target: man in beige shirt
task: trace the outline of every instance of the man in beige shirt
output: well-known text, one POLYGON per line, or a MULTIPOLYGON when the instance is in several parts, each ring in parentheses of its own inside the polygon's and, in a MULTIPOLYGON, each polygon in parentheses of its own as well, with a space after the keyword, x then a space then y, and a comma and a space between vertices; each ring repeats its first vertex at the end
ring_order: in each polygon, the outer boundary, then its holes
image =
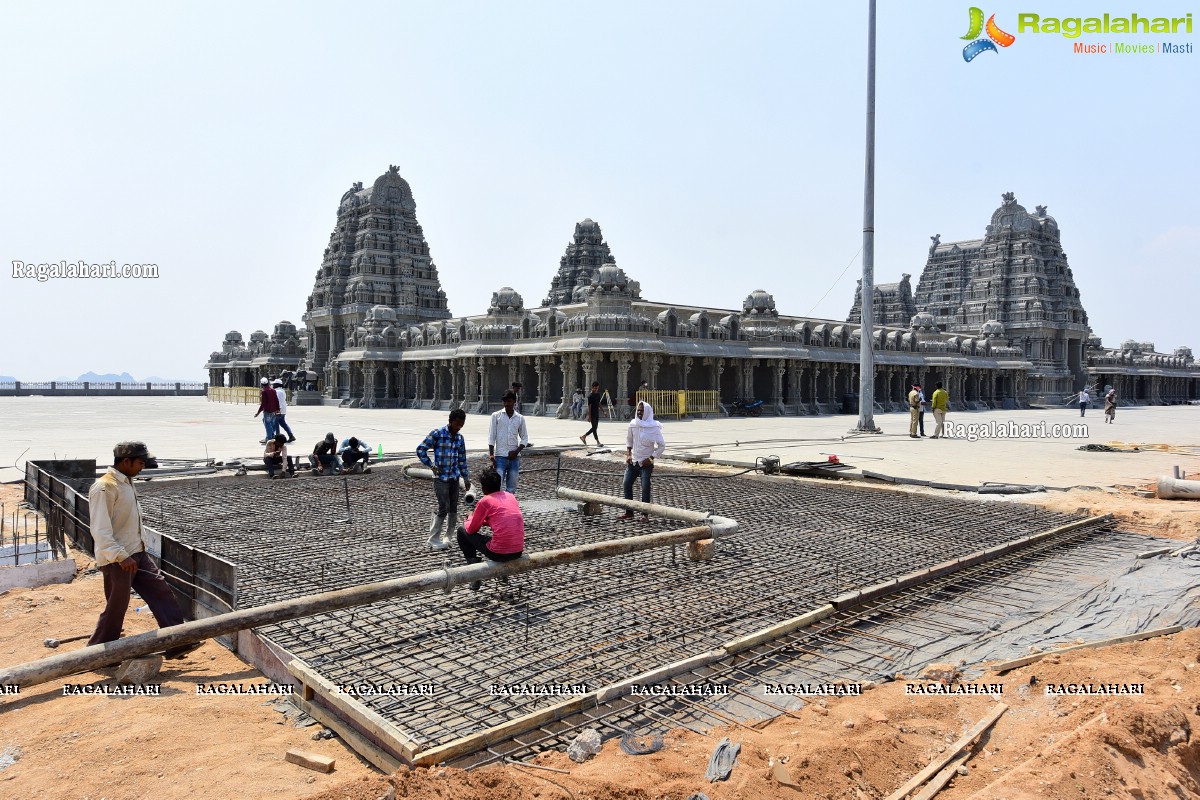
MULTIPOLYGON (((114 447, 114 465, 91 485, 89 492, 90 526, 97 566, 103 575, 106 604, 88 644, 101 644, 121 638, 122 628, 132 589, 144 600, 160 626, 164 628, 184 623, 183 614, 172 592, 155 563, 146 552, 141 513, 132 480, 147 466, 156 467, 157 463, 143 442, 121 442, 114 447)), ((179 658, 199 647, 201 642, 166 650, 166 658, 179 658)))

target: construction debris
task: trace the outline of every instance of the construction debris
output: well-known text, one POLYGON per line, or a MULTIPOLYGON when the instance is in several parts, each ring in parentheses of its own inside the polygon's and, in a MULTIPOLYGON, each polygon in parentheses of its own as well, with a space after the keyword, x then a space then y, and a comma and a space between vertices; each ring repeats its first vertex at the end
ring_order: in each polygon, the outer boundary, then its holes
POLYGON ((567 753, 572 760, 578 763, 583 763, 601 751, 602 747, 602 740, 598 731, 593 728, 582 730, 568 748, 567 753))

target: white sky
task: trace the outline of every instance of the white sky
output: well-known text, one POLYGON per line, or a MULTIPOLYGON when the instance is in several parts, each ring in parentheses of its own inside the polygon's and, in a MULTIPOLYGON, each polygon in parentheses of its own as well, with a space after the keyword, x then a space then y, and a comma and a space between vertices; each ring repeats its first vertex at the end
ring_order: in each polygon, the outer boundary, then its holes
MULTIPOLYGON (((532 308, 542 301, 577 220, 598 220, 617 260, 648 299, 736 309, 754 288, 772 292, 782 313, 844 318, 851 306, 860 260, 835 283, 862 245, 866 3, 559 2, 160 3, 6 3, 0 6, 0 311, 9 324, 0 373, 29 381, 96 371, 204 380, 202 365, 228 330, 267 330, 283 318, 298 324, 344 191, 356 180, 369 185, 393 163, 408 181, 453 315, 482 314, 494 290, 511 284, 532 308), (158 280, 29 281, 11 278, 11 261, 156 263, 158 280)), ((933 233, 948 241, 981 237, 1003 191, 1054 215, 1092 326, 1109 346, 1128 338, 1154 342, 1160 351, 1200 344, 1194 325, 1200 228, 1196 147, 1200 55, 1077 55, 1063 35, 1017 33, 1016 11, 1062 17, 1096 15, 1184 16, 1195 5, 1171 0, 1118 4, 1034 0, 996 15, 1000 27, 1018 36, 1013 46, 963 62, 969 3, 880 4, 877 127, 876 280, 889 283, 910 271, 915 289, 933 233)), ((1198 43, 1196 34, 1083 36, 1077 42, 1198 43)))

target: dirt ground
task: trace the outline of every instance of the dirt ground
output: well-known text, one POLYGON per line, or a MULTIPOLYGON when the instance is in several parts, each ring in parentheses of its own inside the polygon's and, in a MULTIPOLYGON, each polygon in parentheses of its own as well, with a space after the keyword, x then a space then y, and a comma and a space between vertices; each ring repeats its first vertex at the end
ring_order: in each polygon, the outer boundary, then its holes
MULTIPOLYGON (((570 774, 528 767, 493 767, 466 773, 454 769, 404 770, 390 777, 377 772, 336 739, 312 740, 322 726, 294 727, 264 696, 197 696, 195 686, 210 683, 267 683, 265 677, 211 641, 187 657, 164 666, 161 697, 110 698, 62 696, 62 680, 0 699, 0 798, 187 798, 221 796, 243 799, 374 800, 381 797, 512 800, 519 798, 685 798, 702 791, 710 798, 882 798, 935 758, 996 705, 992 697, 909 697, 900 682, 886 683, 857 696, 819 702, 757 728, 735 727, 702 735, 684 731, 667 733, 663 750, 649 756, 625 756, 615 740, 607 741, 600 756, 578 765, 561 753, 545 754, 535 763, 570 774), (703 775, 712 750, 723 735, 743 745, 729 780, 708 784, 703 775), (290 747, 336 758, 336 770, 327 776, 284 761, 290 747)), ((1008 710, 979 744, 963 771, 938 797, 1019 800, 1026 798, 1200 798, 1200 743, 1191 739, 1200 719, 1200 629, 1167 637, 1058 655, 987 681, 1002 681, 1008 710), (1067 683, 1144 683, 1145 696, 1051 698, 1043 687, 1067 683)), ((0 665, 13 665, 51 654, 43 639, 89 632, 101 607, 101 578, 82 570, 90 561, 80 556, 80 574, 73 583, 0 593, 0 665)), ((1105 492, 1079 490, 1019 498, 1059 510, 1117 514, 1123 528, 1183 540, 1196 538, 1200 514, 1177 512, 1192 505, 1105 492)), ((125 632, 149 630, 153 619, 130 608, 125 632)), ((111 682, 112 670, 73 677, 71 683, 111 682)), ((0 485, 0 501, 12 508, 19 488, 0 485)))

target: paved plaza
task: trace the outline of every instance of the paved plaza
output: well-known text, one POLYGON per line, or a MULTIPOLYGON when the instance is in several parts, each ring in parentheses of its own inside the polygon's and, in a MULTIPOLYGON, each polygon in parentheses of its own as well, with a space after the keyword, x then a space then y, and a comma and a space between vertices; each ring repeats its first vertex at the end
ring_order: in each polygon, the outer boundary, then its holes
MULTIPOLYGON (((777 455, 785 462, 826 460, 831 453, 857 468, 890 475, 961 484, 992 482, 1037 483, 1053 486, 1131 484, 1150 482, 1179 464, 1190 474, 1200 470, 1200 406, 1120 407, 1115 424, 1105 425, 1100 409, 1091 409, 1083 420, 1076 409, 1068 407, 1026 410, 952 413, 947 422, 976 426, 974 442, 964 438, 937 440, 908 438, 908 415, 881 414, 874 417, 882 435, 848 435, 856 416, 726 418, 663 420, 668 453, 710 453, 712 458, 751 462, 758 456, 777 455), (1032 435, 1038 426, 1081 424, 1088 426, 1084 438, 987 438, 984 427, 1032 435), (1134 444, 1170 444, 1187 451, 1085 452, 1079 446, 1116 441, 1134 444)), ((159 457, 189 459, 260 458, 264 431, 260 418, 253 418, 255 406, 212 403, 203 398, 23 397, 0 400, 0 481, 18 481, 25 459, 96 458, 101 465, 110 463, 112 444, 122 439, 143 439, 159 457)), ((340 438, 356 435, 388 454, 411 454, 425 434, 446 421, 446 411, 344 409, 322 406, 291 407, 287 417, 298 438, 291 452, 305 454, 330 430, 340 438)), ((577 446, 587 423, 536 417, 528 420, 531 441, 537 446, 577 446)), ((486 451, 487 416, 469 415, 464 432, 469 449, 486 451)), ((601 421, 600 440, 623 456, 625 423, 601 421)), ((926 415, 926 433, 933 433, 932 415, 926 415)))

